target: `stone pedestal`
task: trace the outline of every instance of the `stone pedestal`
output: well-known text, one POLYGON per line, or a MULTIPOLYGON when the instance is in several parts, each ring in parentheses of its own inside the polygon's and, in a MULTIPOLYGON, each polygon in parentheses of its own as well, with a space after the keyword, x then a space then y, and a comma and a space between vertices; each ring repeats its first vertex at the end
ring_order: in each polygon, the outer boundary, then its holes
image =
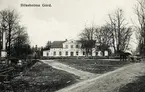
POLYGON ((7 57, 7 52, 4 50, 2 50, 1 53, 1 57, 3 58, 7 57))
POLYGON ((1 50, 1 63, 6 64, 7 62, 6 58, 7 56, 7 52, 5 50, 1 50))
POLYGON ((108 56, 108 51, 104 51, 105 56, 108 56))
POLYGON ((2 45, 1 56, 2 58, 6 58, 7 57, 6 46, 6 33, 7 32, 3 31, 2 40, 2 45))

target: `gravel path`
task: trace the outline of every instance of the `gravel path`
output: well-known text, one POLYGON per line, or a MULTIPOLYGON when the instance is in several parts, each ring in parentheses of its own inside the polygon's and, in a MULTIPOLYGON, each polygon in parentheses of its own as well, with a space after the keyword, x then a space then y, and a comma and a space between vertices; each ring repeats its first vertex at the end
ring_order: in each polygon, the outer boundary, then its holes
POLYGON ((134 64, 130 64, 118 69, 101 75, 95 78, 90 79, 86 80, 83 81, 70 86, 63 89, 56 91, 59 92, 118 92, 118 89, 122 86, 135 80, 136 78, 136 76, 140 76, 144 74, 145 74, 145 63, 132 63, 134 64))
POLYGON ((64 64, 58 62, 54 60, 40 60, 43 62, 53 67, 54 68, 68 72, 73 74, 79 77, 80 77, 81 80, 84 80, 96 77, 100 75, 101 74, 95 74, 84 71, 79 70, 64 64))

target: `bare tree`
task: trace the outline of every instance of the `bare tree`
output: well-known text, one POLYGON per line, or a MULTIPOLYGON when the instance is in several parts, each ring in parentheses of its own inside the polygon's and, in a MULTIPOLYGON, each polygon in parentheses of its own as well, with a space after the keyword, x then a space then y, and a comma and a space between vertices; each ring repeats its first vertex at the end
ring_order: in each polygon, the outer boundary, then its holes
POLYGON ((7 41, 6 45, 7 43, 8 54, 10 57, 10 53, 11 51, 10 50, 12 41, 15 34, 16 34, 19 21, 19 17, 15 10, 6 9, 1 11, 0 12, 0 22, 2 30, 2 31, 6 31, 7 37, 7 41))
POLYGON ((138 42, 138 44, 139 42, 138 47, 140 54, 145 56, 145 0, 138 0, 138 2, 136 6, 135 7, 135 14, 137 15, 138 19, 138 21, 139 25, 137 29, 138 29, 137 36, 138 42))
POLYGON ((128 47, 131 34, 132 36, 132 31, 130 27, 127 27, 127 23, 126 22, 123 14, 123 10, 121 9, 117 9, 114 14, 109 14, 110 24, 109 22, 112 32, 113 38, 112 42, 113 40, 113 45, 115 52, 122 50, 126 50, 128 47))
POLYGON ((45 47, 44 46, 44 50, 50 50, 51 45, 51 41, 48 41, 45 47))
POLYGON ((17 35, 13 35, 14 39, 11 44, 11 49, 10 47, 11 51, 11 56, 18 57, 19 58, 23 58, 27 56, 27 55, 31 53, 31 49, 29 44, 29 40, 28 37, 29 39, 27 32, 26 33, 26 28, 21 26, 19 26, 18 29, 17 33, 15 34, 17 35))
POLYGON ((7 45, 6 49, 7 47, 8 56, 21 57, 23 57, 29 54, 31 51, 30 45, 27 32, 26 33, 26 28, 20 25, 19 22, 20 22, 18 13, 14 10, 6 9, 1 11, 0 12, 0 28, 2 29, 1 32, 2 30, 1 34, 4 30, 6 33, 6 47, 7 45))
POLYGON ((88 55, 92 55, 92 49, 95 45, 95 39, 94 41, 95 36, 94 38, 95 30, 95 28, 93 27, 86 27, 80 35, 80 41, 82 44, 82 49, 85 49, 87 57, 88 55))
POLYGON ((112 31, 110 25, 107 24, 99 28, 96 28, 95 32, 95 36, 96 42, 100 45, 98 47, 100 48, 95 48, 101 50, 103 53, 103 55, 105 50, 109 50, 109 47, 111 47, 113 42, 113 38, 112 31))

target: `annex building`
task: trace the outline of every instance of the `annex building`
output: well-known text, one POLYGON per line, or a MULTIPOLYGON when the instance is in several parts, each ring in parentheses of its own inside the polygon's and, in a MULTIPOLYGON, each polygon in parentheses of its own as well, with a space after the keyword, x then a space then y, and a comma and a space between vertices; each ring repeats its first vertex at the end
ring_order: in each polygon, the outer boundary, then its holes
MULTIPOLYGON (((51 50, 44 50, 43 52, 43 56, 58 57, 65 56, 63 57, 72 56, 85 56, 86 55, 85 50, 81 49, 81 45, 83 45, 77 40, 67 40, 65 41, 56 41, 52 42, 50 49, 51 50)), ((95 49, 97 48, 92 48, 92 56, 102 56, 102 52, 98 50, 95 49)), ((108 56, 108 52, 106 50, 105 52, 105 56, 108 56)))

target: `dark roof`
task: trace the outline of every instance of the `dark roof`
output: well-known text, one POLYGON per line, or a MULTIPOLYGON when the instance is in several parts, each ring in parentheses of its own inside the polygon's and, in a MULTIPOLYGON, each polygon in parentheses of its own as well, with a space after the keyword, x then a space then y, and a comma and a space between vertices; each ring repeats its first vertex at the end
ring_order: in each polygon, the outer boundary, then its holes
POLYGON ((53 43, 52 41, 51 48, 63 48, 63 43, 66 41, 54 41, 53 43))

